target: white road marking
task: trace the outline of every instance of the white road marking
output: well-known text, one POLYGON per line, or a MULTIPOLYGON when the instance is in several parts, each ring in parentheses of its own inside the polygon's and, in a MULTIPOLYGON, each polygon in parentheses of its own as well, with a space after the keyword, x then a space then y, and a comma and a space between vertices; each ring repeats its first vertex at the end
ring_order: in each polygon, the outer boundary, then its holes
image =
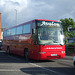
POLYGON ((39 67, 47 71, 48 71, 52 72, 58 75, 66 75, 59 72, 53 71, 55 70, 48 69, 46 68, 33 63, 28 63, 34 66, 39 67))
MULTIPOLYGON (((58 75, 66 75, 59 72, 53 71, 55 70, 48 69, 39 65, 38 65, 30 62, 28 63, 32 65, 40 68, 44 70, 21 70, 24 71, 49 71, 54 73, 58 75)), ((22 71, 19 69, 0 69, 0 73, 2 71, 11 71, 9 72, 14 71, 22 71)), ((16 60, 20 60, 21 59, 17 59, 11 56, 10 57, 16 60)), ((8 54, 8 56, 9 56, 9 55, 8 54)))
MULTIPOLYGON (((0 69, 0 72, 4 71, 2 72, 9 72, 7 71, 12 72, 14 71, 15 72, 16 71, 18 71, 16 72, 21 71, 20 69, 0 69)), ((22 70, 24 72, 25 71, 47 71, 45 70, 22 70)))
POLYGON ((5 72, 10 71, 10 72, 13 71, 21 71, 17 69, 18 70, 10 69, 0 69, 0 73, 2 70, 3 72, 7 71, 5 72))

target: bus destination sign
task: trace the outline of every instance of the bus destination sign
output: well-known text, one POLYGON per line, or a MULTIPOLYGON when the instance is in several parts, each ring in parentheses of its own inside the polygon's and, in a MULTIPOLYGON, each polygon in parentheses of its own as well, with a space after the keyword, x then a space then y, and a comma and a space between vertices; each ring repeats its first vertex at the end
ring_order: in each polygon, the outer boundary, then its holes
POLYGON ((38 26, 43 26, 54 27, 60 27, 60 24, 56 22, 50 22, 46 21, 42 21, 38 23, 38 26))

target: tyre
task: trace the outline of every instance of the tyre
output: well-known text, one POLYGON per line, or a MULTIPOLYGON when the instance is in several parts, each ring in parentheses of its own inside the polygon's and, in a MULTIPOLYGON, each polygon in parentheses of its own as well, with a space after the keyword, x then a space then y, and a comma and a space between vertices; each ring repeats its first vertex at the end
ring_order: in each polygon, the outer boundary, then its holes
POLYGON ((27 62, 29 59, 29 53, 28 49, 25 49, 24 56, 27 62))

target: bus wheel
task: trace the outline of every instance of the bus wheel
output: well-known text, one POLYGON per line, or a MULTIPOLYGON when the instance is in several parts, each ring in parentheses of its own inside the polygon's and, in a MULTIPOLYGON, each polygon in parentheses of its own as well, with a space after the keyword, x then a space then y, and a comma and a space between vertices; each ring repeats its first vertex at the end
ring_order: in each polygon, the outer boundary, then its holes
POLYGON ((28 62, 29 58, 29 53, 27 48, 24 53, 25 58, 28 62))
POLYGON ((10 54, 10 48, 8 46, 7 51, 7 53, 10 54))

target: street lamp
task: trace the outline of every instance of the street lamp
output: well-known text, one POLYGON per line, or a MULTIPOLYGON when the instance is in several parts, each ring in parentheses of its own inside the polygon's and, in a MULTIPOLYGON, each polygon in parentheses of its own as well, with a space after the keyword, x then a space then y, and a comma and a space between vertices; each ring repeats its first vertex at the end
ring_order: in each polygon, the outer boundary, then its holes
POLYGON ((15 9, 16 13, 16 26, 17 24, 17 9, 15 9))

